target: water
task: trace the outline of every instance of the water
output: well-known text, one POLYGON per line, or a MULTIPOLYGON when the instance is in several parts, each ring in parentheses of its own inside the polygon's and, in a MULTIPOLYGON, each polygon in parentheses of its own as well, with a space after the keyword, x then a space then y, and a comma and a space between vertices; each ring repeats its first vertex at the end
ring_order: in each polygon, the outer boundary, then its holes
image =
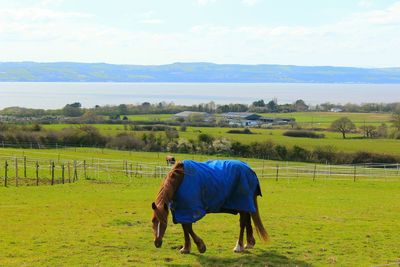
POLYGON ((280 104, 293 102, 298 99, 302 99, 307 103, 313 105, 326 102, 345 104, 350 102, 355 103, 380 102, 385 103, 400 102, 400 85, 392 84, 296 84, 292 83, 286 84, 268 83, 256 84, 234 83, 0 83, 0 108, 15 106, 34 108, 59 108, 69 103, 80 102, 85 107, 92 107, 96 105, 102 105, 135 104, 144 102, 157 103, 163 101, 189 105, 213 101, 219 104, 234 103, 250 103, 256 100, 263 99, 267 101, 276 98, 280 104))

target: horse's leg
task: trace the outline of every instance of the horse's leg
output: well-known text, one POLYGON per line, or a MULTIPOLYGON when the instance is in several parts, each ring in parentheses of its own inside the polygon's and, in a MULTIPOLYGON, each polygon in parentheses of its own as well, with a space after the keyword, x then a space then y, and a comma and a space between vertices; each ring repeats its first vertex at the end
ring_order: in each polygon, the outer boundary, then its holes
POLYGON ((190 253, 191 247, 191 240, 190 240, 188 224, 181 224, 182 226, 183 231, 184 235, 184 245, 180 250, 181 253, 186 254, 190 253))
POLYGON ((251 221, 250 213, 245 213, 246 219, 246 235, 247 243, 245 247, 245 249, 249 249, 253 248, 256 242, 254 237, 253 232, 251 221))
POLYGON ((204 253, 206 250, 206 246, 203 240, 195 234, 192 228, 192 224, 188 224, 189 226, 189 233, 193 239, 200 253, 204 253))
POLYGON ((184 241, 184 246, 180 249, 180 253, 185 254, 186 254, 190 253, 191 249, 191 242, 189 232, 189 225, 191 228, 191 224, 182 224, 182 228, 183 228, 185 243, 184 241))
POLYGON ((234 252, 243 252, 244 250, 243 242, 244 230, 246 226, 246 220, 245 213, 240 212, 240 231, 239 238, 236 245, 234 249, 234 252))

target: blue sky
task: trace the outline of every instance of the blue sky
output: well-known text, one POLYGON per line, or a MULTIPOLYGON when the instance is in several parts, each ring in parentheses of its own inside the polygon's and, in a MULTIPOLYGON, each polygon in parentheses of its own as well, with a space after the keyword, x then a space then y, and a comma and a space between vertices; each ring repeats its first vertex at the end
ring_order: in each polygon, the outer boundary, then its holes
POLYGON ((125 64, 163 64, 175 62, 210 62, 221 63, 266 64, 320 65, 375 67, 400 67, 400 1, 386 0, 290 0, 273 1, 269 0, 117 0, 112 1, 92 0, 0 0, 0 61, 36 61, 45 62, 62 61, 101 62, 125 64))

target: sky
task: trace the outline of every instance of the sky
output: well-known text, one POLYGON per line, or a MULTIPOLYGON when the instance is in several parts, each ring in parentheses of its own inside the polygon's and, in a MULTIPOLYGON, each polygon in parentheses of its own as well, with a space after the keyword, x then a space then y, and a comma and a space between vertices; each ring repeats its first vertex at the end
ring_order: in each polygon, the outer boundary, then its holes
POLYGON ((211 62, 223 64, 278 64, 316 66, 400 67, 400 0, 207 0, 36 0, 0 0, 0 62, 11 61, 26 61, 49 62, 67 61, 82 62, 101 62, 119 64, 159 65, 177 62, 211 62))

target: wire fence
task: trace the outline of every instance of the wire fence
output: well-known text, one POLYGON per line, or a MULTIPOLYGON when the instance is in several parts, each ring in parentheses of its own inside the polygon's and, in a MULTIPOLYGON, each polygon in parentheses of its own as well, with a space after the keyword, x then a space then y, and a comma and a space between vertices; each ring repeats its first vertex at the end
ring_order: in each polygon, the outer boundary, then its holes
MULTIPOLYGON (((2 180, 4 186, 39 185, 51 185, 69 183, 73 183, 81 179, 90 180, 98 182, 117 183, 128 183, 137 178, 164 178, 172 167, 160 162, 144 162, 120 159, 107 159, 101 158, 81 159, 77 160, 61 158, 60 155, 55 159, 46 159, 42 157, 12 156, 0 154, 0 180, 2 180)), ((348 165, 312 164, 289 162, 275 162, 260 160, 249 160, 247 162, 260 179, 273 179, 277 181, 284 179, 309 179, 314 181, 323 179, 326 180, 352 180, 355 182, 359 180, 376 180, 381 181, 400 180, 400 164, 370 164, 348 165)))

